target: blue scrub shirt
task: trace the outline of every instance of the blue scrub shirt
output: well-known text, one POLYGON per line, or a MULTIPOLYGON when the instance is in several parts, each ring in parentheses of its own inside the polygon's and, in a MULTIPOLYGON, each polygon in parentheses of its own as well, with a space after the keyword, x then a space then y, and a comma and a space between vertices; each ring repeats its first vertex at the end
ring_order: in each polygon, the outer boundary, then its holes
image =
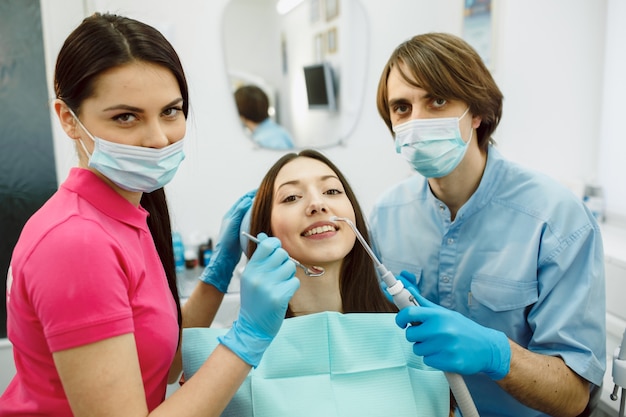
MULTIPOLYGON (((601 385, 606 365, 605 292, 603 247, 599 228, 595 219, 580 200, 564 186, 544 175, 531 171, 504 159, 496 148, 490 146, 485 170, 479 187, 451 221, 448 207, 433 195, 425 178, 415 175, 398 184, 384 194, 375 205, 370 221, 374 249, 382 263, 396 276, 404 269, 416 275, 420 293, 430 300, 464 315, 484 326, 502 331, 512 340, 533 352, 562 357, 569 367, 593 384, 601 385)), ((464 377, 481 416, 540 416, 544 415, 521 404, 482 373, 464 377)))
POLYGON ((275 149, 290 149, 294 148, 293 140, 287 130, 269 118, 267 118, 257 126, 252 135, 252 140, 264 148, 275 149))

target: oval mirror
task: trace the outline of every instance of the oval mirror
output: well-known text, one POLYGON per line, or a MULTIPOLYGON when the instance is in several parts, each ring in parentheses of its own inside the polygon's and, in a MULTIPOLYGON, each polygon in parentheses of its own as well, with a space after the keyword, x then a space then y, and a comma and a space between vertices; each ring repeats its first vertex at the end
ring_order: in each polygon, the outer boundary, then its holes
MULTIPOLYGON (((254 86, 260 88, 268 98, 270 120, 282 126, 292 137, 295 148, 323 148, 340 144, 345 141, 355 127, 362 108, 366 79, 368 36, 366 13, 359 0, 230 0, 223 11, 223 40, 226 68, 233 94, 242 86, 254 86)), ((246 123, 250 120, 243 116, 242 125, 251 139, 260 147, 275 148, 255 141, 256 123, 246 123)))

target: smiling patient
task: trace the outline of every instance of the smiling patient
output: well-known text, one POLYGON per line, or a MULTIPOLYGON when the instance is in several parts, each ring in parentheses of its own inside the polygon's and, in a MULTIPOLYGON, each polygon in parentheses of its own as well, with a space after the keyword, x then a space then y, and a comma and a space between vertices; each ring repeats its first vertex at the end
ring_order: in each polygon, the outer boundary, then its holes
MULTIPOLYGON (((286 316, 291 317, 326 311, 334 311, 344 313, 367 312, 396 312, 397 308, 389 302, 381 291, 374 265, 361 245, 355 244, 356 237, 348 225, 329 221, 331 216, 346 217, 355 223, 362 235, 368 240, 367 228, 363 214, 353 191, 345 178, 333 163, 320 153, 313 150, 304 150, 297 154, 291 152, 279 159, 264 177, 258 190, 252 210, 250 231, 254 236, 261 231, 280 239, 283 246, 291 256, 306 265, 324 267, 325 275, 316 279, 307 278, 298 269, 296 273, 302 284, 292 298, 286 316)), ((256 245, 250 243, 247 253, 250 257, 256 245)))

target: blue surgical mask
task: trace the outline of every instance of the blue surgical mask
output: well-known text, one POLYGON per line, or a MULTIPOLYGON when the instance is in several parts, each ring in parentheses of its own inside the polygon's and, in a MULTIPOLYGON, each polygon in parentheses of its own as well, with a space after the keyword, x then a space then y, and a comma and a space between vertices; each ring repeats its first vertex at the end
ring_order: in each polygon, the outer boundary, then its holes
POLYGON ((473 134, 473 128, 470 132, 470 137, 467 143, 463 141, 458 123, 468 113, 469 107, 460 117, 415 119, 394 127, 396 151, 402 155, 413 167, 418 172, 427 178, 438 178, 446 176, 456 168, 464 156, 473 134))
POLYGON ((81 127, 94 142, 94 150, 91 155, 80 138, 79 140, 89 159, 88 166, 98 171, 122 189, 134 192, 151 192, 168 184, 172 179, 185 156, 183 151, 184 139, 160 149, 114 143, 94 136, 85 128, 72 111, 73 116, 81 127))

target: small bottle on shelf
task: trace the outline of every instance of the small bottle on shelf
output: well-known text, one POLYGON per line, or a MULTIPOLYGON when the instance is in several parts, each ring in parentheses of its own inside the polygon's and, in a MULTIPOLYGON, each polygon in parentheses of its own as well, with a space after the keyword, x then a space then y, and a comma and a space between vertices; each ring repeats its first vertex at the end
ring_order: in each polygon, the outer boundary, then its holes
POLYGON ((172 232, 172 240, 176 273, 185 272, 185 250, 181 234, 175 231, 176 232, 172 232))

